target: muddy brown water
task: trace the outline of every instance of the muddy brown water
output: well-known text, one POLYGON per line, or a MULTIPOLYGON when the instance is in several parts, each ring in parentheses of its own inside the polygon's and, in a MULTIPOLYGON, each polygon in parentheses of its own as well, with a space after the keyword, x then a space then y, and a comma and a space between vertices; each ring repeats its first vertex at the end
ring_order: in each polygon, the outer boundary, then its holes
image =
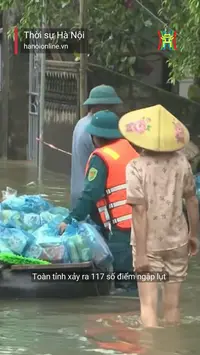
MULTIPOLYGON (((107 316, 101 314, 114 314, 115 319, 122 317, 126 325, 124 331, 130 333, 128 326, 132 327, 132 321, 139 313, 139 307, 138 300, 130 297, 116 297, 111 296, 72 300, 65 300, 61 299, 53 300, 36 299, 20 300, 0 300, 0 354, 49 355, 56 355, 107 354, 126 354, 127 345, 123 342, 124 350, 118 351, 115 326, 108 328, 109 324, 101 320, 107 316), (113 342, 115 350, 111 349, 107 350, 106 346, 102 346, 102 339, 95 338, 91 339, 88 335, 95 328, 104 330, 107 337, 104 345, 113 342), (131 312, 128 317, 124 312, 131 312)), ((137 330, 131 330, 133 335, 128 341, 139 344, 138 350, 133 347, 132 354, 139 354, 142 349, 149 355, 199 355, 200 317, 200 269, 199 256, 190 263, 189 277, 183 286, 181 305, 182 315, 182 323, 180 327, 174 328, 159 329, 151 331, 137 330)), ((69 177, 46 172, 44 174, 44 185, 38 189, 37 184, 37 172, 30 162, 0 162, 0 189, 3 190, 7 186, 15 188, 21 193, 31 194, 39 191, 45 194, 58 205, 66 206, 69 195, 69 177)))

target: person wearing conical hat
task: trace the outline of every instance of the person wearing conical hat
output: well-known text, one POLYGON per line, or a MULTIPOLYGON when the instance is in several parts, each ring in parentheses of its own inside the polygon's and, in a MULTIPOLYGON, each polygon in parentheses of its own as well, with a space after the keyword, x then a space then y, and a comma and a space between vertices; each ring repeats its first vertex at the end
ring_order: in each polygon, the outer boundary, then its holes
MULTIPOLYGON (((106 110, 95 113, 91 118, 91 122, 87 125, 86 130, 91 136, 93 143, 96 148, 92 153, 88 160, 85 171, 84 188, 82 194, 73 210, 60 226, 60 232, 63 233, 72 220, 83 221, 89 215, 93 221, 99 226, 102 233, 107 241, 114 258, 114 270, 120 272, 132 272, 132 251, 130 245, 130 240, 132 216, 132 210, 130 206, 126 204, 126 180, 125 171, 127 163, 138 156, 138 154, 128 141, 123 138, 118 128, 119 117, 113 112, 106 110)), ((118 286, 123 284, 120 278, 118 286)))
POLYGON ((76 125, 73 132, 72 143, 72 150, 71 173, 71 179, 70 198, 71 202, 70 204, 71 208, 75 207, 78 199, 82 192, 84 185, 84 178, 85 168, 88 158, 95 148, 92 142, 91 137, 86 131, 86 127, 91 120, 91 115, 98 111, 106 109, 111 109, 112 111, 116 111, 114 108, 122 104, 122 100, 118 96, 116 92, 112 86, 106 85, 100 85, 93 88, 90 93, 88 99, 84 102, 84 106, 88 106, 88 114, 84 117, 79 120, 76 125))
MULTIPOLYGON (((179 301, 181 285, 187 274, 189 255, 197 255, 197 233, 199 217, 198 204, 193 176, 190 165, 185 156, 180 150, 190 141, 189 132, 184 125, 161 105, 157 105, 127 113, 119 120, 119 129, 123 136, 133 145, 140 148, 142 152, 140 156, 129 163, 126 170, 127 184, 127 203, 132 206, 133 214, 133 219, 131 239, 134 266, 135 272, 156 272, 152 275, 154 281, 165 281, 163 299, 164 319, 166 323, 175 324, 180 322, 179 307, 179 301), (185 201, 189 222, 189 230, 183 210, 183 198, 185 201)), ((142 278, 140 274, 137 275, 141 314, 140 320, 145 327, 157 327, 157 282, 139 282, 142 278)), ((143 279, 150 280, 144 273, 143 279)))

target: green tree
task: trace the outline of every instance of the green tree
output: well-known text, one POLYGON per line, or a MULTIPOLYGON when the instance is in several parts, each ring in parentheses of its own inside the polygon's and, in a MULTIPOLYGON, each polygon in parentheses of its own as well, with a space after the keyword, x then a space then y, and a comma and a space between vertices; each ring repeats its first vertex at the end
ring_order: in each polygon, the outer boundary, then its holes
POLYGON ((200 65, 199 61, 200 55, 200 0, 181 0, 183 1, 175 0, 163 0, 161 8, 159 14, 163 16, 165 20, 169 27, 177 31, 177 50, 170 54, 169 62, 169 66, 171 69, 171 81, 173 82, 192 76, 199 78, 200 76, 200 65))
POLYGON ((93 56, 100 63, 109 68, 128 75, 134 76, 136 71, 138 72, 140 65, 143 69, 145 65, 145 54, 152 50, 152 42, 145 39, 145 32, 148 32, 150 41, 152 40, 156 33, 156 27, 148 14, 135 3, 132 1, 127 2, 119 0, 100 0, 102 1, 93 0, 91 4, 95 4, 89 8, 88 25, 90 36, 90 40, 93 56))
MULTIPOLYGON (((157 36, 158 23, 142 8, 133 0, 88 0, 88 17, 87 25, 89 41, 90 60, 96 63, 106 67, 128 75, 134 76, 135 72, 142 71, 146 65, 146 57, 152 50, 153 39, 157 36)), ((44 7, 41 0, 1 0, 0 9, 5 10, 9 8, 16 8, 20 14, 18 23, 16 24, 21 32, 25 29, 36 28, 40 27, 42 15, 44 14, 49 27, 56 27, 60 26, 70 28, 78 26, 78 22, 79 0, 48 0, 44 1, 44 7)), ((159 9, 162 0, 149 0, 148 7, 152 12, 157 13, 156 4, 159 9)), ((159 55, 155 46, 155 55, 159 55)))

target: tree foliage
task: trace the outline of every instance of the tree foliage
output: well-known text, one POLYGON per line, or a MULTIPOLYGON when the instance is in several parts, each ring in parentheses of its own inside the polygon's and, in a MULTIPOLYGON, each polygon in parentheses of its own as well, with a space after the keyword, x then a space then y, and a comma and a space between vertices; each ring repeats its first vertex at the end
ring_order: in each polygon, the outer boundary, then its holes
POLYGON ((199 60, 200 56, 200 1, 198 0, 163 0, 161 8, 158 14, 162 14, 165 17, 166 21, 172 29, 177 31, 177 50, 172 53, 169 60, 169 65, 171 69, 171 77, 172 81, 183 79, 189 77, 189 76, 200 77, 200 64, 199 60))
POLYGON ((89 11, 88 22, 88 26, 91 36, 90 42, 94 56, 101 63, 107 67, 129 75, 134 76, 135 72, 138 68, 138 63, 145 60, 143 55, 151 49, 152 51, 152 45, 148 41, 144 39, 146 30, 150 32, 150 38, 151 40, 156 33, 156 29, 153 25, 153 22, 145 12, 133 2, 129 2, 129 6, 124 6, 128 3, 118 0, 102 0, 100 1, 92 0, 91 6, 89 11))
MULTIPOLYGON (((139 6, 135 0, 88 0, 88 17, 87 26, 89 33, 90 60, 109 68, 133 76, 138 72, 139 67, 145 68, 145 55, 152 47, 151 40, 156 37, 158 29, 161 29, 162 25, 148 14, 144 9, 139 6)), ((170 28, 177 31, 177 51, 169 52, 169 66, 171 70, 171 81, 174 82, 189 76, 200 77, 200 66, 199 62, 200 54, 200 0, 149 0, 147 7, 155 14, 161 16, 170 28)), ((41 20, 43 13, 49 26, 54 27, 60 26, 66 28, 78 27, 79 21, 79 0, 44 0, 44 7, 41 0, 1 0, 0 6, 0 10, 5 10, 11 8, 15 8, 19 10, 21 14, 18 25, 19 29, 23 30, 29 28, 37 28, 41 26, 41 20)))
MULTIPOLYGON (((152 48, 153 37, 155 38, 157 34, 157 23, 133 0, 88 0, 88 6, 87 27, 89 35, 90 60, 109 68, 134 77, 136 70, 138 73, 138 68, 145 68, 146 62, 146 55, 152 48)), ((65 28, 70 28, 79 26, 79 0, 45 0, 42 6, 42 0, 1 0, 0 6, 0 10, 5 10, 11 8, 16 8, 21 14, 17 28, 21 31, 28 28, 40 28, 42 15, 45 15, 46 23, 51 27, 56 27, 61 26, 65 28)), ((160 6, 161 0, 149 0, 148 7, 156 14, 156 8, 155 3, 160 6)))

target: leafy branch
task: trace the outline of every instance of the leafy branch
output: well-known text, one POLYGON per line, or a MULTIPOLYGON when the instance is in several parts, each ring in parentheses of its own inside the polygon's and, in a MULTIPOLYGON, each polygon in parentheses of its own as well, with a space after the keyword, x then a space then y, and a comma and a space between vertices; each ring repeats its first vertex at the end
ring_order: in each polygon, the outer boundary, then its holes
POLYGON ((182 0, 181 2, 178 0, 163 0, 161 8, 159 13, 164 15, 170 20, 169 27, 177 31, 177 50, 171 56, 169 60, 169 66, 171 69, 171 81, 173 82, 189 77, 189 76, 200 77, 200 66, 199 62, 200 52, 200 4, 199 0, 182 0))
MULTIPOLYGON (((134 76, 140 66, 141 58, 145 57, 150 52, 152 52, 152 45, 143 39, 144 31, 148 31, 149 38, 153 38, 157 32, 157 28, 158 24, 150 18, 149 14, 147 13, 132 0, 88 0, 88 17, 87 26, 89 37, 89 46, 90 56, 89 60, 95 63, 127 75, 134 76)), ((6 10, 12 8, 17 9, 20 13, 20 17, 17 24, 20 36, 26 30, 41 27, 41 22, 42 16, 45 16, 47 27, 59 27, 71 29, 79 26, 79 0, 45 0, 45 6, 41 5, 42 0, 1 0, 0 6, 0 10, 6 10)), ((159 8, 161 0, 149 0, 149 5, 152 11, 156 12, 156 7, 159 8)), ((13 28, 8 32, 12 35, 13 28)))

